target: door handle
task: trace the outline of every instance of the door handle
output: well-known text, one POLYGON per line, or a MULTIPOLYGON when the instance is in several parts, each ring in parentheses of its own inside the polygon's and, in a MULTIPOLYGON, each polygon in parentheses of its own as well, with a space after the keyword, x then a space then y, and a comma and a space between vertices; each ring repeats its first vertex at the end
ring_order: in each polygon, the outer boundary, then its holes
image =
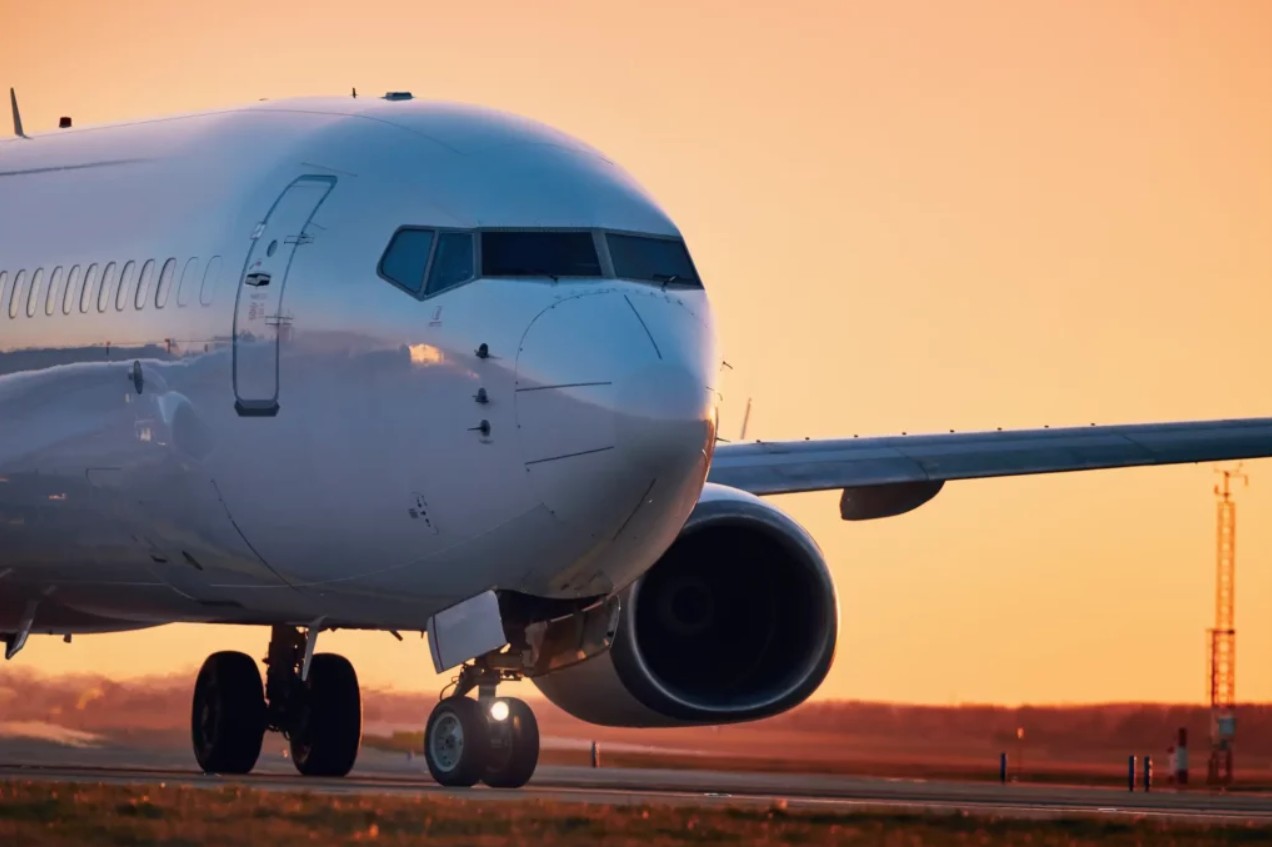
POLYGON ((270 274, 257 272, 247 275, 245 279, 246 284, 251 286, 258 287, 268 286, 271 280, 270 274))

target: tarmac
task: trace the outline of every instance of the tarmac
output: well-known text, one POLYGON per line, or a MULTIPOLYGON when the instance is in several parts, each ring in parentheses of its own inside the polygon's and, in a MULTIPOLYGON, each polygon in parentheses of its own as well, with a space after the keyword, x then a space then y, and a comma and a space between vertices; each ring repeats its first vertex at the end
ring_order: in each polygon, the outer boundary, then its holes
POLYGON ((591 804, 668 804, 682 806, 770 806, 836 812, 867 810, 955 814, 960 813, 1043 819, 1074 817, 1152 818, 1272 826, 1272 794, 1216 793, 1199 786, 1183 792, 1161 787, 1148 792, 1069 786, 876 778, 804 774, 541 766, 528 786, 519 790, 445 789, 431 779, 422 758, 364 748, 354 772, 341 780, 300 777, 275 744, 266 748, 255 772, 243 777, 199 773, 190 753, 176 750, 136 748, 117 744, 77 746, 32 739, 0 738, 0 779, 93 783, 178 785, 213 788, 232 784, 275 791, 305 791, 333 794, 403 794, 505 801, 540 799, 591 804))

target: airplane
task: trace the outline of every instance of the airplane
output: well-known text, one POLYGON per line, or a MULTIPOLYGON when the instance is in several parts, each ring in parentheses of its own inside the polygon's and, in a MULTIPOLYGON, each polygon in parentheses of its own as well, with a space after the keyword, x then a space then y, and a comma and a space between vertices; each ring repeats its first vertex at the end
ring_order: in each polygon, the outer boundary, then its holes
POLYGON ((252 655, 214 651, 197 673, 190 720, 193 755, 203 771, 242 775, 254 769, 266 731, 281 732, 302 775, 345 776, 355 764, 361 738, 361 696, 355 669, 343 656, 315 651, 321 633, 341 628, 425 634, 434 671, 456 673, 428 719, 423 744, 428 770, 441 785, 517 788, 532 778, 539 756, 537 720, 525 701, 497 695, 500 682, 529 678, 550 701, 587 722, 628 727, 712 725, 772 716, 802 703, 824 679, 835 652, 839 607, 828 564, 811 535, 764 496, 837 489, 845 521, 896 517, 928 503, 952 480, 1272 456, 1272 418, 806 441, 725 443, 717 437, 718 357, 709 293, 671 216, 615 162, 581 141, 527 118, 475 106, 417 100, 408 92, 355 96, 288 99, 113 125, 26 132, 13 94, 14 137, 0 140, 0 625, 8 660, 35 634, 73 636, 189 622, 269 626, 263 673, 252 655))

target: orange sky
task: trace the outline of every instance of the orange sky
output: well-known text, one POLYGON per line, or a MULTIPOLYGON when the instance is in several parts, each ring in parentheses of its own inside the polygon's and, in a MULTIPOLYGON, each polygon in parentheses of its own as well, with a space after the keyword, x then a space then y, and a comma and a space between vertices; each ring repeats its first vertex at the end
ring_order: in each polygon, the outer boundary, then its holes
MULTIPOLYGON (((220 2, 194 12, 191 4, 126 0, 115 3, 0 0, 0 85, 18 86, 28 130, 52 126, 63 113, 84 124, 301 94, 410 89, 418 96, 478 102, 534 116, 588 140, 620 161, 659 198, 684 230, 716 305, 725 356, 736 367, 725 411, 725 435, 735 434, 746 395, 755 398, 750 435, 765 438, 1272 414, 1272 61, 1272 2, 785 2, 781 11, 733 3, 604 3, 220 2)), ((781 499, 820 539, 840 586, 844 625, 836 665, 818 695, 934 702, 987 701, 1201 700, 1213 580, 1213 509, 1209 466, 951 484, 932 504, 906 517, 859 526, 838 522, 834 492, 781 499)), ((1238 582, 1238 698, 1272 700, 1272 522, 1272 462, 1255 462, 1241 501, 1238 582)), ((175 627, 148 633, 80 638, 71 646, 35 638, 18 661, 52 671, 159 672, 192 668, 214 649, 264 650, 264 632, 246 628, 175 627)), ((426 651, 418 640, 336 633, 322 647, 347 651, 365 682, 434 691, 426 651)))

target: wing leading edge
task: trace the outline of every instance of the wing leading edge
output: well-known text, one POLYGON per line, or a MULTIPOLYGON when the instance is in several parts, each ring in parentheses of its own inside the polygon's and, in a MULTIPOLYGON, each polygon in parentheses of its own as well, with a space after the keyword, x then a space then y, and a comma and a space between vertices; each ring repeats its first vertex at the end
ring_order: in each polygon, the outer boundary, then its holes
POLYGON ((1248 459, 1272 456, 1272 418, 1231 420, 859 438, 811 441, 761 442, 718 445, 708 480, 761 495, 844 488, 844 518, 881 517, 910 510, 883 507, 879 513, 848 514, 850 495, 863 495, 875 490, 886 502, 916 500, 909 509, 931 498, 945 481, 1110 468, 1248 459))

